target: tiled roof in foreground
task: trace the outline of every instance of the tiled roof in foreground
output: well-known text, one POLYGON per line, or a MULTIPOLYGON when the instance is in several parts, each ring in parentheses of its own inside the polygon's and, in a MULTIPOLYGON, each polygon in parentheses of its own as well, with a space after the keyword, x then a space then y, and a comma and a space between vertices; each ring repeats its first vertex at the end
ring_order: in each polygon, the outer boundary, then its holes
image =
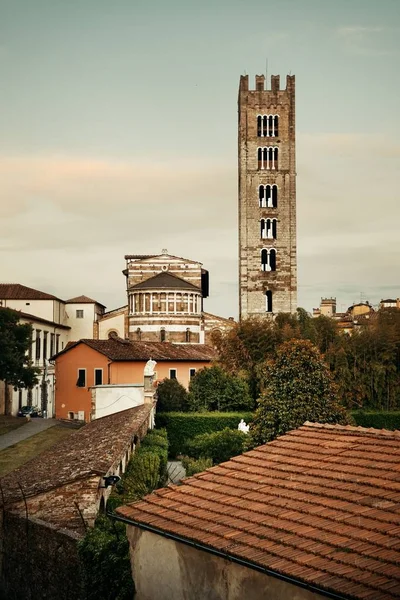
POLYGON ((229 558, 245 560, 256 567, 293 578, 324 592, 337 593, 339 598, 381 600, 400 598, 400 432, 307 423, 273 441, 183 481, 182 485, 160 489, 138 502, 118 509, 118 513, 136 525, 155 529, 224 553, 229 558))

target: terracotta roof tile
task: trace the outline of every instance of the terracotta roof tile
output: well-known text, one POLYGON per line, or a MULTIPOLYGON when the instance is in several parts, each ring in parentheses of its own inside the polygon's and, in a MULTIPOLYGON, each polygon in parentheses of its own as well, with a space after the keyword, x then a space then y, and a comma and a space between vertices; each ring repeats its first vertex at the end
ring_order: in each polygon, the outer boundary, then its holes
POLYGON ((80 296, 75 297, 65 301, 68 304, 97 304, 103 307, 105 307, 104 305, 99 302, 84 295, 80 295, 80 296))
POLYGON ((130 287, 129 290, 166 289, 188 289, 186 290, 201 292, 200 288, 185 280, 171 273, 166 272, 162 272, 130 287))
POLYGON ((20 284, 0 283, 0 299, 35 300, 60 300, 55 296, 20 284))
POLYGON ((210 361, 216 358, 216 354, 214 349, 203 344, 175 344, 167 342, 133 342, 119 338, 111 338, 106 340, 84 339, 73 343, 69 343, 56 357, 69 351, 79 344, 83 343, 114 361, 146 361, 151 358, 157 361, 167 360, 182 361, 210 361))
POLYGON ((255 566, 278 572, 315 586, 323 591, 335 592, 345 598, 362 598, 376 600, 386 600, 400 597, 400 432, 306 423, 303 427, 289 433, 270 443, 185 480, 181 486, 171 486, 155 492, 139 502, 121 508, 117 511, 138 526, 152 525, 155 529, 226 552, 227 557, 249 560, 255 566))

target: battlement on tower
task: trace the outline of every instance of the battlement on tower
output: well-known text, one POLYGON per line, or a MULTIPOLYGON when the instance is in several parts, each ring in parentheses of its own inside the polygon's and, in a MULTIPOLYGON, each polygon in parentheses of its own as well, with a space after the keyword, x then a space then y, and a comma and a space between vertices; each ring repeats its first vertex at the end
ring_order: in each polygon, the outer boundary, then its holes
POLYGON ((281 90, 280 86, 280 75, 271 75, 270 82, 270 87, 268 90, 268 82, 266 83, 266 79, 265 75, 255 75, 255 85, 254 89, 249 89, 249 75, 242 75, 240 78, 240 82, 239 91, 244 92, 251 91, 249 92, 266 91, 276 93, 280 91, 284 91, 293 92, 295 89, 295 75, 286 75, 286 88, 281 90))

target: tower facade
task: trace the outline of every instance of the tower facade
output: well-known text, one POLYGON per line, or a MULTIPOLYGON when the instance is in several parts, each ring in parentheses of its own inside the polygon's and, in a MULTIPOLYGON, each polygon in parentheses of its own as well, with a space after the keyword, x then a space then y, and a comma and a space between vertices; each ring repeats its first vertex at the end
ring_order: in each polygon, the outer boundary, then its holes
POLYGON ((297 308, 296 220, 295 116, 295 76, 287 76, 285 89, 281 91, 279 76, 271 76, 271 89, 266 89, 264 76, 256 75, 255 90, 249 90, 248 76, 241 76, 239 89, 238 108, 239 126, 238 130, 239 212, 239 260, 240 318, 252 316, 270 316, 282 312, 295 312, 297 308))

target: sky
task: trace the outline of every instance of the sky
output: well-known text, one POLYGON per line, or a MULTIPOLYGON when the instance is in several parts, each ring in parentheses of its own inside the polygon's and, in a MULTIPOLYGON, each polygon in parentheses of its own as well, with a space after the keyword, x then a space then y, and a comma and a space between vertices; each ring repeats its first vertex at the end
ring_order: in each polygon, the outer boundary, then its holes
POLYGON ((159 254, 164 247, 171 254, 202 262, 210 274, 210 297, 205 302, 205 310, 224 316, 238 316, 237 148, 237 94, 240 74, 248 74, 253 87, 255 73, 267 73, 296 76, 298 304, 311 311, 323 297, 336 297, 339 311, 362 299, 377 304, 381 298, 400 297, 400 174, 399 109, 400 87, 400 0, 213 0, 68 0, 0 0, 0 281, 30 286, 65 299, 83 294, 99 300, 109 311, 126 303, 124 254, 159 254))

